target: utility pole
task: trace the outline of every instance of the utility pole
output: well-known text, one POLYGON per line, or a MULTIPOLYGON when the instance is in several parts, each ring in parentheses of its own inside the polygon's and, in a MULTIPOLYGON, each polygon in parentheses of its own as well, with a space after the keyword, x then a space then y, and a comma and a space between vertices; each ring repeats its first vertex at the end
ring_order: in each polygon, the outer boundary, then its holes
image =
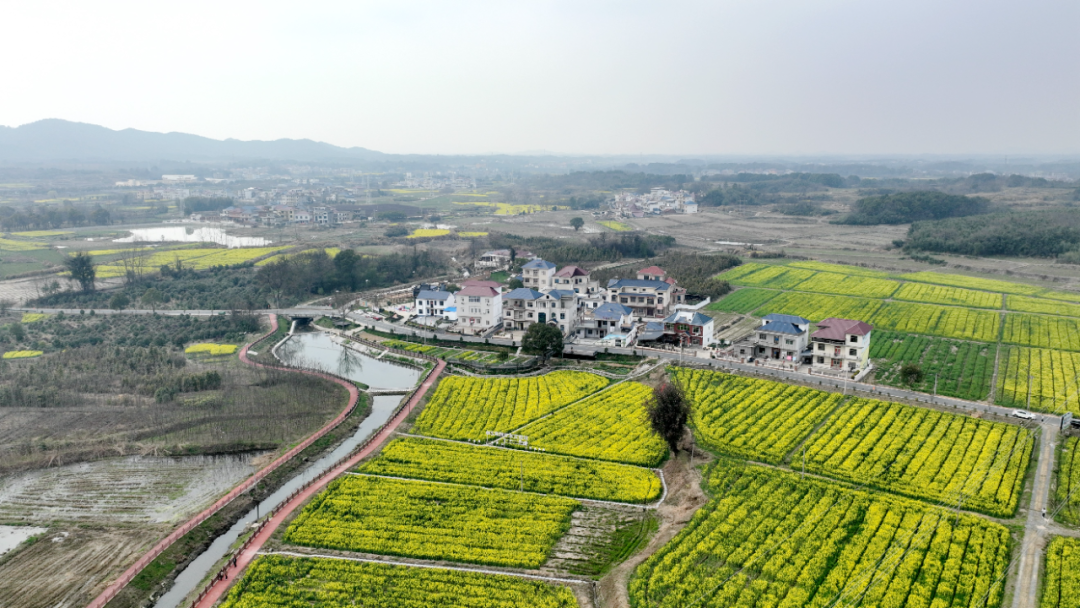
POLYGON ((1028 379, 1028 387, 1027 404, 1026 409, 1030 410, 1031 396, 1031 391, 1033 376, 1029 372, 1028 379))

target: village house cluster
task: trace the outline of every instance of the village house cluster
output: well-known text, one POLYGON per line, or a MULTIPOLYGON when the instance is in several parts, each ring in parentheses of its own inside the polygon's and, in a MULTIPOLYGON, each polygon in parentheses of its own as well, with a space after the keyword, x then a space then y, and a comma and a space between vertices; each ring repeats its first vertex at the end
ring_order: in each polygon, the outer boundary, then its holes
MULTIPOLYGON (((454 330, 477 335, 504 335, 527 331, 534 324, 547 324, 558 328, 566 337, 585 342, 621 346, 662 342, 693 347, 711 347, 714 342, 713 320, 686 303, 686 291, 661 268, 654 266, 640 269, 632 279, 611 279, 603 286, 585 269, 575 265, 560 267, 525 252, 517 252, 517 257, 530 260, 521 267, 521 287, 507 291, 499 282, 474 279, 466 280, 457 291, 451 292, 443 286, 421 285, 414 291, 413 321, 426 325, 446 323, 454 330)), ((479 259, 486 264, 502 267, 509 263, 510 253, 498 250, 484 253, 479 259)))
POLYGON ((698 213, 698 204, 694 198, 694 194, 683 190, 671 191, 658 187, 651 189, 648 194, 620 193, 608 204, 617 217, 640 218, 650 215, 658 215, 678 213, 683 214, 698 213))

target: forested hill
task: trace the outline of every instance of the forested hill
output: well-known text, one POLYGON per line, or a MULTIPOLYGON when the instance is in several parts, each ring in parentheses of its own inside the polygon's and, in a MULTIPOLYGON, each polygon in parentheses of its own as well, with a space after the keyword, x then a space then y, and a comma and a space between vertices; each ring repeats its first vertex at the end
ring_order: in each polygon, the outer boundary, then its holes
POLYGON ((1080 247, 1080 209, 1053 210, 1001 213, 916 223, 911 226, 904 248, 924 251, 970 255, 994 255, 1052 257, 1077 251, 1080 247))
POLYGON ((989 212, 990 206, 986 198, 953 195, 935 191, 914 191, 861 198, 856 202, 853 212, 835 223, 864 225, 883 224, 899 224, 927 220, 934 220, 975 215, 989 212))

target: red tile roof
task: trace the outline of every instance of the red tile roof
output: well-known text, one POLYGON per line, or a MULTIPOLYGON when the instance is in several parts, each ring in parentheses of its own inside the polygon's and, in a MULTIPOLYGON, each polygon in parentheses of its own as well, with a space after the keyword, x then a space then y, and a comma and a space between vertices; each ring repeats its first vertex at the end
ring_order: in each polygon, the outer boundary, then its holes
POLYGON ((660 268, 656 266, 651 266, 646 268, 639 271, 638 274, 658 275, 662 276, 666 275, 666 272, 660 268))
POLYGON ((455 294, 457 296, 473 296, 492 297, 499 294, 497 290, 491 287, 485 286, 477 286, 467 286, 455 294))
POLYGON ((462 285, 464 287, 479 286, 484 287, 489 287, 497 289, 502 285, 495 281, 484 280, 480 279, 470 279, 463 282, 462 285))
POLYGON ((811 334, 811 338, 816 338, 845 341, 847 335, 865 335, 871 332, 872 328, 869 324, 861 321, 833 318, 828 318, 818 322, 818 330, 811 334))
POLYGON ((590 273, 579 267, 572 265, 568 265, 556 272, 554 276, 562 278, 563 277, 586 276, 590 273))

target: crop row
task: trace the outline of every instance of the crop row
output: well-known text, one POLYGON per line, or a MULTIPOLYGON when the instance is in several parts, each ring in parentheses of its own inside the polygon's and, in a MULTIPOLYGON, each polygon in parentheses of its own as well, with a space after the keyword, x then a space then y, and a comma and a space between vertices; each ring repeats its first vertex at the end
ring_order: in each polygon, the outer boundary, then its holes
POLYGON ((920 282, 952 286, 992 292, 1025 295, 1037 295, 1046 290, 1039 287, 1004 281, 966 276, 962 275, 924 271, 902 275, 898 277, 906 280, 920 282))
POLYGON ((537 568, 546 560, 554 543, 569 529, 571 514, 581 505, 567 498, 462 486, 357 475, 350 475, 334 481, 306 507, 286 530, 285 542, 313 547, 407 557, 515 567, 537 568))
POLYGON ((999 366, 995 401, 1002 405, 1055 413, 1070 411, 1080 416, 1080 385, 1076 382, 1080 372, 1080 353, 1018 347, 1005 347, 999 366))
POLYGON ((579 459, 550 454, 518 451, 437 440, 410 438, 398 438, 382 449, 378 458, 365 463, 357 469, 363 473, 516 490, 591 499, 637 503, 645 503, 659 498, 663 487, 656 473, 647 469, 615 463, 579 459))
POLYGON ((821 294, 786 292, 767 302, 756 314, 760 316, 773 313, 801 316, 815 322, 831 317, 862 320, 868 320, 884 304, 879 300, 821 294))
POLYGON ((835 478, 866 485, 929 501, 955 505, 997 516, 1010 516, 1015 512, 1033 442, 1031 434, 1021 427, 870 399, 856 399, 849 402, 808 441, 805 448, 806 469, 835 478))
POLYGON ((1080 608, 1080 539, 1059 536, 1052 539, 1047 549, 1046 562, 1044 571, 1042 596, 1039 604, 1040 608, 1080 608))
POLYGON ((453 377, 443 379, 420 415, 415 428, 418 433, 452 439, 484 440, 487 431, 506 432, 512 430, 596 391, 607 385, 608 380, 597 375, 583 372, 558 371, 538 377, 506 379, 492 379, 453 377))
POLYGON ((834 264, 823 262, 810 260, 789 262, 788 266, 792 267, 839 274, 874 277, 877 278, 891 278, 887 272, 874 270, 857 266, 834 264))
POLYGON ((1064 437, 1061 446, 1054 497, 1055 507, 1059 509, 1057 517, 1060 521, 1072 525, 1080 525, 1080 460, 1077 456, 1080 438, 1074 436, 1064 437))
POLYGON ((813 271, 778 265, 770 265, 750 263, 722 273, 718 278, 740 285, 777 288, 778 289, 790 289, 817 274, 813 271))
POLYGON ((578 604, 572 592, 566 587, 510 576, 322 558, 307 558, 276 555, 264 555, 257 558, 240 581, 232 588, 221 608, 295 608, 301 606, 317 606, 321 608, 351 608, 357 606, 368 608, 517 608, 523 606, 539 608, 577 608, 578 604))
POLYGON ((848 275, 819 272, 792 288, 799 291, 847 295, 877 299, 890 297, 900 285, 898 282, 889 280, 858 275, 848 275))
POLYGON ((690 523, 673 539, 637 568, 629 586, 631 605, 670 608, 689 606, 732 607, 823 608, 829 606, 931 606, 938 608, 977 606, 995 608, 1000 604, 1009 552, 1009 532, 1005 527, 974 516, 952 513, 908 500, 865 493, 817 479, 800 480, 799 475, 752 466, 737 466, 721 462, 712 472, 707 483, 713 499, 695 514, 690 523))
POLYGON ((529 437, 529 446, 560 454, 653 467, 659 465, 668 454, 667 444, 652 430, 646 417, 646 403, 652 394, 648 386, 633 382, 623 382, 602 393, 590 397, 524 427, 518 433, 529 437))
POLYGON ((1080 317, 1080 304, 1075 304, 1047 299, 1023 296, 1009 295, 1006 301, 1007 310, 1071 317, 1080 317))
POLYGON ((993 375, 996 345, 973 342, 959 341, 879 330, 873 333, 870 356, 877 368, 874 378, 877 383, 917 390, 926 393, 935 392, 939 394, 977 401, 987 399, 993 375), (901 367, 910 363, 919 365, 923 374, 922 379, 910 385, 900 375, 901 367))
POLYGON ((906 283, 894 295, 894 299, 926 303, 964 306, 977 308, 1000 309, 1002 305, 1002 296, 999 294, 953 287, 916 283, 906 283))
POLYGON ((999 334, 1000 314, 996 312, 955 307, 948 307, 924 304, 890 302, 884 304, 868 321, 877 329, 884 329, 995 343, 999 334))
POLYGON ((1008 314, 1002 340, 1007 343, 1028 346, 1075 351, 1080 351, 1080 319, 1031 315, 1027 314, 1008 314))
POLYGON ((745 314, 754 311, 766 302, 782 293, 777 291, 753 288, 740 288, 722 299, 707 306, 707 310, 745 314))
POLYGON ((842 401, 842 395, 765 380, 754 379, 717 372, 676 368, 671 371, 674 380, 681 385, 692 404, 691 422, 698 440, 711 449, 728 454, 771 463, 779 463, 785 455, 842 401))

